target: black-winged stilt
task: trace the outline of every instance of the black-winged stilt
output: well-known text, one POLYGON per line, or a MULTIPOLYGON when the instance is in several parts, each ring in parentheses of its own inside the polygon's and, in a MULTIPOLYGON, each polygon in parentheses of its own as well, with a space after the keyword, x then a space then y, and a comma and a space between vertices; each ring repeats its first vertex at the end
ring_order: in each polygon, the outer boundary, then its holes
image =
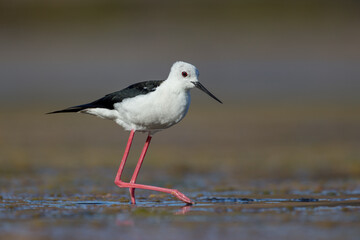
POLYGON ((198 80, 199 73, 196 67, 188 63, 179 61, 174 63, 166 80, 147 81, 134 84, 122 90, 107 95, 97 100, 90 103, 71 107, 61 110, 51 112, 47 114, 73 112, 79 112, 94 115, 106 119, 114 120, 119 125, 130 132, 128 142, 115 179, 115 184, 122 188, 129 188, 132 204, 135 204, 135 188, 145 189, 169 193, 188 204, 192 204, 191 200, 182 193, 175 189, 171 189, 139 184, 135 183, 153 134, 161 130, 168 128, 182 120, 187 113, 190 103, 190 89, 196 87, 203 91, 220 103, 223 103, 206 89, 198 80), (147 132, 148 136, 137 164, 135 170, 129 183, 123 182, 121 177, 131 146, 135 131, 143 132, 147 132))

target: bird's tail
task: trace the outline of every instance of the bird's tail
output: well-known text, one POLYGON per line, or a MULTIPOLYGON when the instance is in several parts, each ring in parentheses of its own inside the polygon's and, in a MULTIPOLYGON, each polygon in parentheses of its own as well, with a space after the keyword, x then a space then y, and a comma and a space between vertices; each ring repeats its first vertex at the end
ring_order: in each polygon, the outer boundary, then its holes
POLYGON ((85 105, 80 105, 71 107, 64 109, 51 112, 45 113, 47 114, 64 113, 79 112, 86 109, 91 107, 90 104, 83 104, 85 105))

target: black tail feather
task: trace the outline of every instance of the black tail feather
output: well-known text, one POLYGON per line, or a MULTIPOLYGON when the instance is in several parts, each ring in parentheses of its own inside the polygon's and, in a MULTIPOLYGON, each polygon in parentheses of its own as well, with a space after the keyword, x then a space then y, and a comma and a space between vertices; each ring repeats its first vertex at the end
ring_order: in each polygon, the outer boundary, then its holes
POLYGON ((67 108, 69 109, 65 109, 51 112, 45 113, 48 114, 63 113, 78 112, 84 109, 71 108, 67 108))
POLYGON ((75 106, 64 109, 46 113, 47 114, 65 113, 78 112, 91 107, 91 105, 89 104, 85 104, 83 105, 75 106))

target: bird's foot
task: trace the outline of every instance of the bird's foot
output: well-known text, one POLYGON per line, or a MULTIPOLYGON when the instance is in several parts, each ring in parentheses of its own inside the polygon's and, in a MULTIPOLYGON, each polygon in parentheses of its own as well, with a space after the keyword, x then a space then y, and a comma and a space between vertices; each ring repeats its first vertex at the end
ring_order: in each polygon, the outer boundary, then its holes
POLYGON ((180 200, 190 205, 195 204, 191 200, 182 193, 179 191, 175 189, 171 189, 159 187, 152 186, 139 184, 133 183, 127 183, 120 180, 115 180, 115 183, 118 187, 123 188, 129 188, 130 192, 131 200, 132 204, 135 204, 135 198, 134 191, 136 188, 150 190, 167 193, 169 193, 171 194, 180 200))
POLYGON ((189 199, 189 198, 179 191, 175 189, 170 193, 174 196, 180 200, 188 204, 189 205, 191 205, 195 203, 193 202, 189 199))

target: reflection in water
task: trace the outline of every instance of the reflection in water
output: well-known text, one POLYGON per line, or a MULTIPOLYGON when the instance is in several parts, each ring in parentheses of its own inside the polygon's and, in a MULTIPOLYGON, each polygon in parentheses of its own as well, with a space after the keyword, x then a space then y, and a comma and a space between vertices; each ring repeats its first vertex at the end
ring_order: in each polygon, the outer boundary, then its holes
POLYGON ((116 218, 115 224, 118 226, 134 226, 134 220, 132 218, 129 213, 121 213, 117 215, 116 218))
POLYGON ((177 215, 184 215, 188 213, 191 209, 192 207, 191 205, 187 205, 187 206, 182 207, 177 211, 173 214, 177 215))

